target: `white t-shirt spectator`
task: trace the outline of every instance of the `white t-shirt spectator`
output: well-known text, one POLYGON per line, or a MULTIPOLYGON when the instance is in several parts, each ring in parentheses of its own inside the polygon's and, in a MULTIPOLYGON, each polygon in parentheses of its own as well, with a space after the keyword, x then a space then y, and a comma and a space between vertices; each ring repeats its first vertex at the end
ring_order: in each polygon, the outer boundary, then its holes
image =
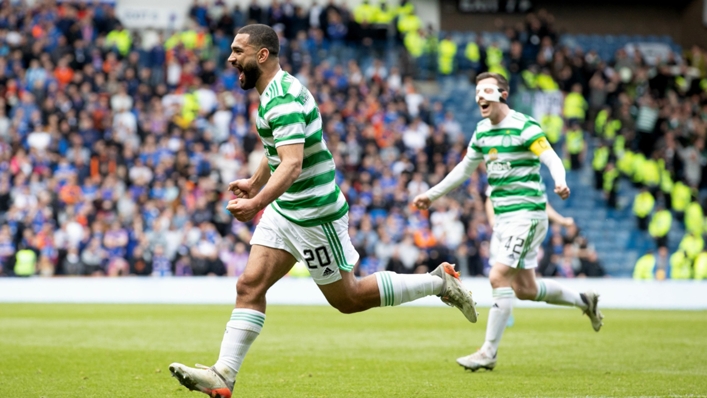
POLYGON ((51 137, 50 133, 37 131, 29 134, 27 138, 27 142, 30 147, 35 149, 43 153, 49 145, 51 141, 51 137))
POLYGON ((138 181, 142 181, 146 183, 151 182, 153 177, 153 173, 150 168, 143 165, 137 165, 130 168, 129 175, 130 180, 134 183, 138 181))
POLYGON ((462 133, 461 125, 452 117, 450 118, 445 117, 444 121, 442 123, 442 130, 448 135, 450 142, 456 142, 458 138, 462 133))
POLYGON ((429 185, 423 180, 414 179, 409 182, 407 187, 409 196, 414 197, 425 192, 429 189, 429 185))
POLYGON ((115 112, 127 111, 132 109, 133 105, 133 99, 125 93, 119 93, 112 96, 110 101, 112 110, 115 112))
POLYGON ((195 91, 200 110, 204 112, 209 113, 216 109, 218 102, 217 96, 213 90, 203 87, 195 91))
POLYGON ((67 222, 66 226, 67 244, 68 247, 77 247, 84 238, 84 230, 81 224, 74 220, 70 220, 72 221, 67 222))
POLYGON ((1 114, 0 115, 0 142, 9 142, 11 137, 10 136, 10 132, 11 122, 9 118, 3 113, 1 114))
POLYGON ((429 126, 422 122, 420 122, 411 124, 408 128, 403 134, 403 142, 406 147, 415 150, 423 149, 426 145, 426 142, 429 135, 429 126))
POLYGON ((132 145, 135 149, 139 147, 140 143, 136 133, 137 131, 137 120, 134 114, 128 111, 126 111, 114 114, 113 127, 113 138, 117 141, 128 145, 132 145))
POLYGON ((424 98, 421 94, 414 92, 410 92, 405 95, 405 99, 407 106, 409 114, 413 117, 417 117, 419 114, 419 106, 424 102, 424 98))
POLYGON ((213 117, 213 121, 215 128, 213 139, 218 143, 224 142, 228 139, 230 132, 230 126, 232 118, 232 112, 223 109, 216 112, 213 117))
POLYGON ((174 86, 178 85, 180 80, 181 76, 182 69, 178 62, 172 60, 167 66, 167 82, 170 86, 174 86))
POLYGON ((387 69, 381 64, 377 65, 376 64, 369 66, 366 70, 366 71, 365 75, 368 80, 372 79, 375 77, 381 78, 379 79, 384 80, 387 78, 388 74, 387 69))
POLYGON ((402 79, 400 75, 394 71, 388 76, 387 80, 388 86, 393 92, 399 92, 402 86, 402 79))

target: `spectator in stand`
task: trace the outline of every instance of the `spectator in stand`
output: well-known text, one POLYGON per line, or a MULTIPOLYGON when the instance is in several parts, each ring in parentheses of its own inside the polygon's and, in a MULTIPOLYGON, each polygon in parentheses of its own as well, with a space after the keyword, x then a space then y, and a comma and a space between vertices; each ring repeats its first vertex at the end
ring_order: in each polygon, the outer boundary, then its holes
MULTIPOLYGON (((423 214, 406 207, 411 194, 424 188, 425 182, 439 181, 465 152, 464 127, 442 106, 419 94, 411 76, 377 58, 367 64, 346 62, 368 51, 354 49, 372 38, 357 27, 348 10, 331 2, 304 10, 290 1, 273 3, 254 0, 245 9, 195 2, 190 11, 194 27, 151 41, 147 35, 123 29, 110 4, 78 6, 68 3, 34 5, 6 2, 0 5, 2 15, 34 15, 40 10, 65 16, 55 21, 6 19, 4 27, 10 35, 27 35, 41 31, 29 46, 7 40, 5 57, 1 57, 0 102, 0 218, 0 257, 40 236, 41 250, 36 259, 45 273, 71 274, 200 275, 238 275, 255 223, 241 224, 223 212, 228 181, 249 175, 265 152, 255 132, 258 95, 240 91, 234 71, 223 67, 233 29, 249 21, 282 23, 284 68, 306 82, 320 106, 327 143, 337 165, 337 180, 351 205, 352 237, 360 237, 364 273, 385 269, 407 272, 424 271, 419 264, 454 257, 467 264, 461 271, 480 276, 488 267, 488 226, 481 199, 487 181, 480 170, 444 206, 423 214)), ((584 112, 609 106, 623 126, 616 136, 624 138, 623 151, 658 148, 668 174, 693 186, 705 186, 703 173, 695 168, 699 163, 707 109, 698 90, 670 94, 675 80, 669 69, 659 67, 656 75, 638 55, 619 56, 619 66, 590 54, 584 57, 558 46, 550 14, 530 15, 522 28, 504 27, 512 45, 508 55, 498 47, 479 47, 478 68, 486 68, 489 49, 497 65, 511 73, 511 86, 527 85, 531 90, 535 79, 566 89, 580 84, 580 93, 593 93, 588 103, 577 102, 584 112), (623 82, 617 70, 630 68, 633 78, 623 82), (533 68, 548 73, 531 77, 533 68), (638 109, 636 121, 630 110, 638 109)), ((421 28, 411 3, 403 2, 397 28, 421 28)), ((567 249, 568 262, 586 261, 589 276, 594 256, 567 249)), ((693 49, 688 60, 699 69, 705 54, 693 49)), ((2 262, 5 275, 14 271, 14 256, 2 262)), ((429 51, 435 48, 430 34, 429 51)))

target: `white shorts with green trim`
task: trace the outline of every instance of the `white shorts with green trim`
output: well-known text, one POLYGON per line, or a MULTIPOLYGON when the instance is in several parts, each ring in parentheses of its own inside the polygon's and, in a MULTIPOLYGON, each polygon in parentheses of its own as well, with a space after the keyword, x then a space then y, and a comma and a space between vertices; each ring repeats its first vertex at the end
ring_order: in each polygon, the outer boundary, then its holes
POLYGON ((545 238, 548 228, 548 222, 547 218, 521 218, 512 220, 497 220, 494 226, 493 233, 490 245, 490 262, 492 266, 497 263, 503 264, 513 268, 524 269, 536 268, 538 265, 538 250, 545 238))
POLYGON ((250 242, 251 245, 258 245, 287 251, 299 262, 306 265, 315 283, 322 285, 333 283, 341 279, 340 270, 351 271, 360 258, 351 241, 348 234, 349 222, 347 214, 337 220, 317 226, 305 227, 295 224, 285 218, 269 205, 264 212, 257 226, 250 242))

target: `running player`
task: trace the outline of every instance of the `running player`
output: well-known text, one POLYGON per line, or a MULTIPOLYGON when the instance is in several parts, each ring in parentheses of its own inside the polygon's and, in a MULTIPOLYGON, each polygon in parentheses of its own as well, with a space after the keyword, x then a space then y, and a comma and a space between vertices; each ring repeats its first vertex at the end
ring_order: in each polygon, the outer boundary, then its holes
POLYGON ((545 189, 539 173, 541 161, 549 168, 555 184, 554 192, 564 200, 571 194, 565 180, 565 171, 561 160, 551 147, 537 122, 524 114, 511 110, 506 103, 509 88, 507 80, 501 74, 483 73, 477 76, 476 100, 485 119, 478 123, 465 158, 440 183, 414 199, 413 203, 420 209, 427 209, 433 201, 446 194, 468 179, 479 164, 485 160, 491 191, 490 195, 495 216, 491 247, 494 260, 489 277, 493 290, 494 304, 490 310, 485 344, 475 353, 456 360, 460 365, 475 371, 480 368, 494 369, 498 347, 515 299, 542 301, 553 304, 576 306, 588 315, 595 332, 601 328, 603 316, 597 307, 599 296, 593 292, 579 293, 565 287, 553 280, 536 280, 534 270, 537 266, 538 247, 544 240, 548 225, 545 189))
MULTIPOLYGON (((566 227, 574 225, 574 219, 570 217, 564 217, 553 208, 548 201, 546 204, 546 208, 549 222, 557 224, 566 227)), ((485 211, 489 225, 493 228, 495 219, 493 207, 490 196, 491 194, 491 188, 489 185, 486 190, 485 211)), ((505 327, 511 327, 514 323, 513 313, 511 308, 507 322, 505 327)), ((495 256, 494 249, 493 247, 489 249, 491 250, 489 261, 490 264, 494 264, 495 256)))
POLYGON ((331 152, 327 149, 322 132, 322 120, 314 97, 297 79, 280 69, 278 36, 273 29, 265 25, 249 25, 239 30, 232 44, 232 52, 228 60, 238 71, 240 87, 246 90, 255 88, 260 95, 256 128, 267 152, 252 178, 233 181, 228 188, 238 197, 229 202, 227 208, 235 218, 243 222, 250 221, 260 210, 264 212, 250 242, 252 247, 246 269, 237 282, 237 299, 223 338, 218 361, 211 368, 199 364, 195 369, 175 362, 169 366, 171 373, 187 388, 222 398, 231 397, 236 377, 247 351, 260 332, 265 322, 266 292, 273 284, 286 275, 297 261, 306 264, 313 279, 331 305, 346 314, 363 311, 376 307, 397 305, 431 295, 439 295, 445 303, 459 308, 470 322, 476 322, 478 315, 470 292, 464 289, 452 265, 444 263, 428 274, 401 275, 390 272, 379 272, 358 281, 351 271, 359 259, 348 234, 348 206, 344 196, 335 182, 335 166, 331 152))

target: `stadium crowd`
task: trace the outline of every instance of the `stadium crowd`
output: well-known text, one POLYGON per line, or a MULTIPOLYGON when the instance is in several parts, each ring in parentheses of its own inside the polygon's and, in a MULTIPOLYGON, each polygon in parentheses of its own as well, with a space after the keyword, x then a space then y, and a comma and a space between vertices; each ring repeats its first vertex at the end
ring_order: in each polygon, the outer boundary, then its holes
MULTIPOLYGON (((409 199, 441 180, 465 152, 470 126, 461 126, 443 106, 418 93, 407 65, 390 65, 378 58, 363 70, 359 62, 336 63, 359 51, 376 56, 383 32, 394 32, 412 60, 417 59, 416 35, 426 34, 409 3, 392 8, 368 5, 351 11, 332 3, 305 10, 288 1, 260 7, 255 0, 248 10, 195 3, 190 12, 193 21, 184 31, 149 34, 124 30, 110 5, 36 3, 32 6, 2 2, 0 16, 0 275, 239 275, 247 263, 249 239, 255 223, 239 223, 224 209, 231 196, 225 188, 229 181, 249 176, 264 152, 252 122, 258 106, 258 92, 241 92, 234 71, 224 65, 235 28, 253 20, 277 25, 282 38, 282 65, 308 87, 319 103, 325 135, 338 167, 337 179, 351 206, 350 235, 362 258, 356 272, 362 276, 384 268, 406 273, 423 272, 442 261, 454 261, 465 276, 487 274, 491 229, 484 213, 485 175, 482 168, 461 188, 440 201, 429 213, 412 210, 409 199)), ((453 64, 451 69, 474 73, 492 69, 509 75, 514 89, 560 89, 568 93, 563 116, 550 116, 542 122, 552 142, 564 146, 570 168, 583 168, 587 146, 582 127, 598 133, 613 148, 603 168, 595 165, 605 187, 617 155, 634 149, 672 148, 658 139, 645 143, 643 125, 652 120, 656 135, 667 125, 676 142, 699 157, 707 112, 703 97, 668 90, 677 79, 660 79, 664 71, 696 64, 704 76, 705 53, 695 49, 691 59, 675 57, 660 67, 647 66, 638 54, 631 57, 618 53, 616 61, 608 63, 591 52, 584 54, 559 47, 550 14, 537 13, 524 26, 503 28, 512 45, 498 58, 495 48, 480 46, 478 55, 471 50, 468 68, 453 64), (654 98, 655 80, 662 82, 664 92, 654 98), (611 138, 608 126, 616 126, 615 119, 622 123, 611 138)), ((551 227, 539 272, 546 276, 604 276, 595 251, 576 228, 551 227)), ((688 177, 691 163, 683 161, 683 167, 670 170, 676 181, 688 177)), ((677 163, 677 151, 659 152, 677 163)), ((444 38, 424 51, 444 48, 444 38)), ((440 59, 438 72, 448 74, 446 62, 440 59)))

